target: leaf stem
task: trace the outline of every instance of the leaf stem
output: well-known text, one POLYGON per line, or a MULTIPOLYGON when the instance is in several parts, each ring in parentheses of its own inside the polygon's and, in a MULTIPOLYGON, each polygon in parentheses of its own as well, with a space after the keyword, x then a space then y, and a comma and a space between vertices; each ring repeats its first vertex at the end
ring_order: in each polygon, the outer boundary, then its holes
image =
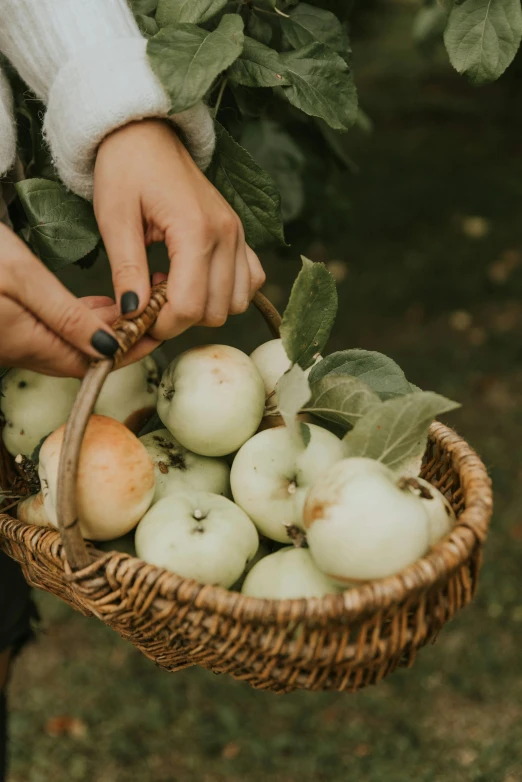
POLYGON ((222 81, 213 111, 214 120, 216 118, 221 104, 224 92, 228 82, 228 78, 225 76, 222 81))
POLYGON ((274 7, 274 11, 270 11, 266 9, 261 8, 257 6, 253 5, 251 9, 260 13, 275 16, 280 16, 286 18, 291 18, 283 12, 276 7, 274 7))

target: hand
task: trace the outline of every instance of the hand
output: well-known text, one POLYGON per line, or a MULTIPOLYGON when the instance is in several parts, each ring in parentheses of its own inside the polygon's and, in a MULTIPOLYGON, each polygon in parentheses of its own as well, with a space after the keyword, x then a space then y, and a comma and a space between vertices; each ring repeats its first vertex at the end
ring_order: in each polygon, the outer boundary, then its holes
MULTIPOLYGON (((172 127, 163 120, 144 120, 124 126, 104 139, 98 151, 94 177, 94 210, 111 265, 116 298, 124 314, 138 314, 146 305, 151 291, 145 245, 163 240, 166 244, 170 261, 167 292, 168 300, 151 332, 157 340, 169 339, 195 324, 220 327, 229 315, 245 311, 256 290, 264 283, 265 276, 257 256, 246 244, 241 221, 224 199, 197 167, 172 127)), ((157 275, 154 282, 166 277, 157 275)))
MULTIPOLYGON (((118 317, 118 309, 114 301, 107 297, 89 297, 78 299, 64 287, 56 277, 36 258, 22 241, 4 225, 0 225, 0 366, 21 367, 56 376, 83 377, 88 364, 88 357, 99 357, 113 354, 118 346, 109 325, 118 317)), ((158 343, 146 337, 125 358, 125 364, 137 360, 151 351, 158 343)))

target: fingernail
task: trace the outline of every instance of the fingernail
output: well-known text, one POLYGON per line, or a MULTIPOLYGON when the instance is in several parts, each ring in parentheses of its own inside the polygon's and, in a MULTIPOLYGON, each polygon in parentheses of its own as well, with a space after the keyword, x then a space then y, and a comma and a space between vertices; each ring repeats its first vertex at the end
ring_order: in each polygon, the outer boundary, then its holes
POLYGON ((99 328, 93 335, 91 339, 91 344, 98 352, 107 357, 113 357, 119 346, 117 340, 109 333, 99 328))
POLYGON ((132 291, 128 291, 122 294, 120 306, 122 314, 125 315, 132 313, 136 311, 139 305, 139 299, 136 293, 132 291))

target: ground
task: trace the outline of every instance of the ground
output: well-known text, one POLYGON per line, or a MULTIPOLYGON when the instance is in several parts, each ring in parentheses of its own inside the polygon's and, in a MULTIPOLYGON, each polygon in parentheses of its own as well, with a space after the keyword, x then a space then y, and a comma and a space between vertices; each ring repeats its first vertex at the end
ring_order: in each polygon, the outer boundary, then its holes
MULTIPOLYGON (((346 175, 336 191, 324 194, 325 212, 318 224, 290 229, 292 246, 282 259, 267 254, 268 293, 281 305, 298 268, 299 252, 331 262, 340 279, 340 315, 330 349, 356 346, 385 351, 398 361, 414 383, 460 400, 462 409, 447 419, 482 454, 494 481, 496 507, 477 599, 445 628, 436 644, 422 651, 412 670, 399 671, 377 686, 355 695, 295 693, 284 697, 267 694, 196 668, 169 676, 95 620, 83 618, 55 599, 40 594, 44 632, 17 664, 12 689, 12 782, 277 782, 514 782, 522 782, 522 597, 520 591, 522 556, 522 467, 520 462, 522 427, 522 125, 520 88, 515 78, 477 92, 451 71, 442 55, 426 59, 414 51, 409 35, 410 9, 397 3, 386 17, 370 17, 354 54, 362 104, 376 125, 373 135, 354 134, 350 149, 360 173, 346 175), (339 219, 331 201, 348 195, 351 204, 349 218, 339 219), (328 198, 335 218, 328 220, 328 198)), ((211 338, 251 349, 266 336, 255 312, 246 315, 242 329, 229 325, 211 338)), ((209 341, 208 333, 199 333, 176 342, 176 350, 194 340, 209 341)), ((99 291, 98 277, 94 271, 86 278, 99 291)))

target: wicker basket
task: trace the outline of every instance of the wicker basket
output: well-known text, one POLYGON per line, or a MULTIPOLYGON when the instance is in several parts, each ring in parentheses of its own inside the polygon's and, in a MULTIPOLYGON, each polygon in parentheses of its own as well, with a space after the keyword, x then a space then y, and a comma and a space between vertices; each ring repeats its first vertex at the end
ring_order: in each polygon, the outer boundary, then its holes
MULTIPOLYGON (((418 649, 435 639, 440 629, 462 607, 471 601, 477 585, 482 552, 492 509, 491 485, 482 462, 464 440, 438 422, 432 425, 422 474, 449 497, 459 518, 455 529, 423 558, 398 575, 320 599, 271 601, 249 598, 219 587, 203 586, 119 552, 104 553, 82 540, 75 514, 74 487, 81 440, 99 390, 113 363, 109 361, 95 362, 87 374, 69 420, 62 457, 58 503, 60 531, 26 525, 6 513, 0 514, 0 547, 20 564, 29 583, 55 594, 86 615, 95 615, 164 669, 174 671, 197 664, 218 673, 227 673, 258 688, 287 693, 295 689, 353 691, 378 681, 399 666, 411 666, 418 649)), ((119 322, 115 328, 122 348, 115 361, 151 326, 165 300, 165 286, 156 286, 146 311, 134 321, 119 322)), ((0 484, 21 485, 11 458, 3 451, 0 457, 0 484)), ((255 302, 276 335, 279 322, 276 311, 259 295, 255 302)))

